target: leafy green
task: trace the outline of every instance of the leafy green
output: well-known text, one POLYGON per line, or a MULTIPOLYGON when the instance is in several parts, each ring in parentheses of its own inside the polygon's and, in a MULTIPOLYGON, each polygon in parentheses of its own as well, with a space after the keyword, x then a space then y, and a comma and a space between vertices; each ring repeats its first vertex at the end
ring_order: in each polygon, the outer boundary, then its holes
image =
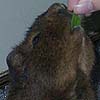
POLYGON ((76 26, 82 25, 81 24, 81 20, 80 16, 79 16, 74 13, 73 12, 71 23, 71 29, 72 29, 76 26))

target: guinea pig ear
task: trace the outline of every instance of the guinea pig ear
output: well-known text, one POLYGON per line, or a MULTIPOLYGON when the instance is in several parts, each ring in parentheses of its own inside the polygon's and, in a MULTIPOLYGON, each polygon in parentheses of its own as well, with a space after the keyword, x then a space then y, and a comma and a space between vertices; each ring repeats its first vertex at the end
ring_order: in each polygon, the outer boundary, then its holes
POLYGON ((32 43, 33 47, 38 44, 38 43, 40 40, 40 32, 38 32, 38 34, 37 32, 33 38, 32 43))
POLYGON ((14 85, 18 84, 20 79, 23 72, 23 64, 22 66, 23 62, 23 57, 21 53, 17 52, 15 51, 17 50, 13 50, 13 51, 9 53, 6 59, 7 64, 9 68, 9 72, 11 79, 13 85, 14 85))

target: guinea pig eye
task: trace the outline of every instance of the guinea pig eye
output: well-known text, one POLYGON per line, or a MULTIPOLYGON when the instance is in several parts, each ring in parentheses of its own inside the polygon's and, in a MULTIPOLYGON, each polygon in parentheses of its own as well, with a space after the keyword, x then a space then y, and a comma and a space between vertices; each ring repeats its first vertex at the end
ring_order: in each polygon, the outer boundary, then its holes
POLYGON ((32 43, 33 47, 38 44, 38 43, 40 39, 40 33, 37 33, 36 36, 33 37, 32 43))

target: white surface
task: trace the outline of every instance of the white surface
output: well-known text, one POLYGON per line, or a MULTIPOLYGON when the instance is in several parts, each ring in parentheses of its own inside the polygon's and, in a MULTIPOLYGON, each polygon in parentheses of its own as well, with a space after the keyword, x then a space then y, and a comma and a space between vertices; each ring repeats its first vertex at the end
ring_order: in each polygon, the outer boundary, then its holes
POLYGON ((29 26, 33 23, 34 19, 35 18, 40 14, 44 12, 52 3, 56 2, 67 3, 67 0, 0 0, 0 72, 7 69, 6 61, 6 57, 11 50, 16 44, 23 39, 25 33, 29 26))

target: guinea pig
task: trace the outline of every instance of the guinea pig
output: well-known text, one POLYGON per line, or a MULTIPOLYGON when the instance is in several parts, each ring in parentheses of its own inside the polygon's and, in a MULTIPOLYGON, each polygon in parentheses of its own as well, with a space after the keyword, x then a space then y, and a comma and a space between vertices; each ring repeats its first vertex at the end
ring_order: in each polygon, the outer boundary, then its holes
POLYGON ((52 5, 46 11, 37 18, 27 33, 23 41, 18 45, 8 54, 7 59, 7 63, 9 68, 10 80, 11 78, 9 93, 7 99, 8 100, 95 100, 95 96, 91 84, 90 76, 95 57, 94 54, 93 46, 91 41, 85 34, 84 30, 80 26, 76 27, 75 27, 72 31, 70 26, 71 20, 71 15, 68 11, 66 6, 64 4, 56 3, 52 5))

